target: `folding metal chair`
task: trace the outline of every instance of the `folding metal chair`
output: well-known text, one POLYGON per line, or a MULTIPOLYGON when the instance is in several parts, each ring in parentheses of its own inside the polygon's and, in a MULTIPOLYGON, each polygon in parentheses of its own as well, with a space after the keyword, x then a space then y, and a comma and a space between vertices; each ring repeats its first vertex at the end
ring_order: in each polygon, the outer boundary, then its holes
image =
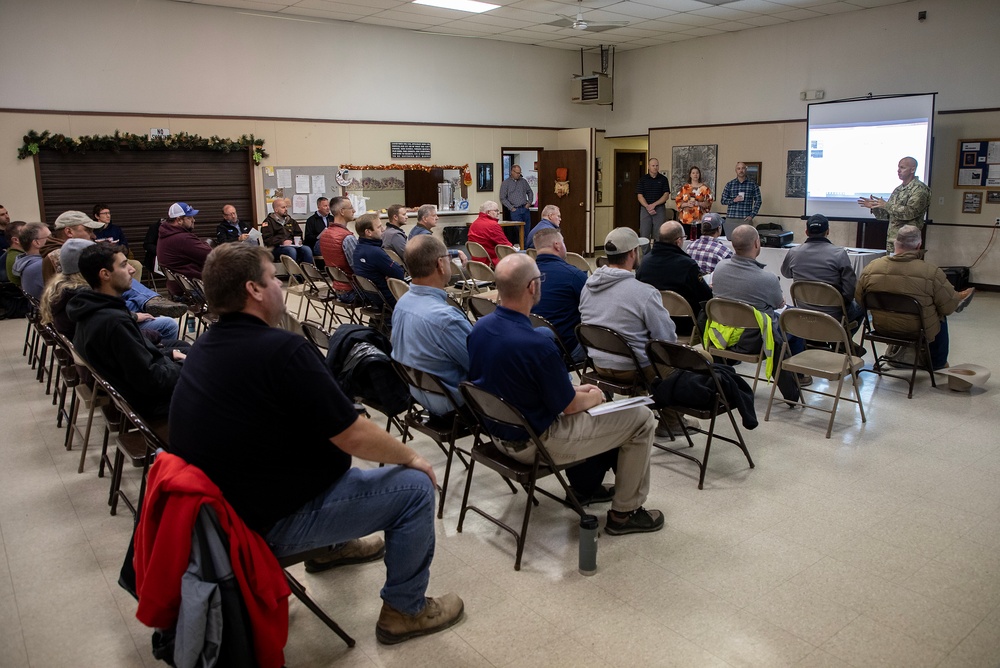
POLYGON ((912 398, 917 369, 924 369, 929 373, 932 387, 936 387, 936 381, 931 362, 929 343, 923 321, 921 305, 913 296, 874 291, 864 294, 864 304, 867 314, 863 324, 862 343, 866 340, 872 342, 872 350, 875 357, 872 369, 862 369, 885 377, 902 378, 886 371, 883 366, 889 359, 887 354, 878 355, 873 343, 877 342, 913 350, 914 360, 913 364, 893 359, 893 363, 912 370, 908 382, 908 398, 912 398), (892 321, 906 325, 902 327, 891 325, 892 321))

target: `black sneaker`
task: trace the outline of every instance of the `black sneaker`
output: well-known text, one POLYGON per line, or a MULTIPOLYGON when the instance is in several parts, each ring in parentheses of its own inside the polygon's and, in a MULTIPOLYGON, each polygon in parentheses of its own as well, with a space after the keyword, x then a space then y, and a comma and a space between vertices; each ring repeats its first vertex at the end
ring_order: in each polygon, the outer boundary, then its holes
POLYGON ((609 535, 622 535, 634 533, 645 533, 659 531, 664 525, 664 517, 661 511, 655 510, 648 510, 640 507, 627 515, 624 520, 615 520, 615 511, 608 511, 605 533, 609 535))
POLYGON ((955 310, 955 313, 959 313, 963 311, 968 305, 972 300, 975 294, 976 290, 975 288, 970 288, 965 291, 965 295, 960 301, 955 310))
MULTIPOLYGON (((607 487, 603 486, 592 494, 577 493, 574 489, 574 493, 580 505, 585 507, 594 504, 606 503, 613 500, 615 492, 615 486, 607 487)), ((567 498, 567 503, 569 502, 567 498)))

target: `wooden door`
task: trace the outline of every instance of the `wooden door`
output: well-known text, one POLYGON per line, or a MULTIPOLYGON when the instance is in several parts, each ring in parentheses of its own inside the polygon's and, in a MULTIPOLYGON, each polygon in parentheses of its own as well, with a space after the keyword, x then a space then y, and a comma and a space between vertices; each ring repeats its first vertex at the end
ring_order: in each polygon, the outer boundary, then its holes
POLYGON ((629 227, 639 232, 639 215, 640 209, 636 193, 636 187, 641 176, 647 172, 646 152, 622 151, 615 150, 615 188, 614 211, 614 227, 629 227))
POLYGON ((561 230, 568 250, 581 254, 585 253, 588 213, 586 204, 588 190, 591 186, 587 168, 587 151, 580 149, 574 150, 544 150, 539 152, 538 185, 538 199, 540 211, 549 204, 558 206, 562 215, 561 230), (569 183, 569 193, 561 198, 555 195, 556 169, 565 167, 569 183))

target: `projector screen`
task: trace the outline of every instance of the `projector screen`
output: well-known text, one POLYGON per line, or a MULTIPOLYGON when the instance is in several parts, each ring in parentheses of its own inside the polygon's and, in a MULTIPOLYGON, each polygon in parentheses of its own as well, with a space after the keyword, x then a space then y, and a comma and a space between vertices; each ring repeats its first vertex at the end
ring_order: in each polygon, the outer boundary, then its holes
POLYGON ((805 216, 821 213, 832 219, 872 220, 870 212, 856 204, 859 197, 879 196, 886 199, 900 183, 896 166, 901 158, 910 156, 919 161, 915 176, 927 184, 930 171, 935 93, 815 103, 808 106, 805 216))

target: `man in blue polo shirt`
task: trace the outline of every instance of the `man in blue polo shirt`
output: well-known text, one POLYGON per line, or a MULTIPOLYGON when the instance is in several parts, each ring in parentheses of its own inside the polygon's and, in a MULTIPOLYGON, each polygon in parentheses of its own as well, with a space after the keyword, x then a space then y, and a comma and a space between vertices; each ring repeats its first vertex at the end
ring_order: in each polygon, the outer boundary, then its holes
MULTIPOLYGON (((649 461, 656 421, 647 407, 636 407, 595 417, 588 414, 587 410, 603 402, 603 393, 593 385, 572 386, 552 338, 534 330, 527 316, 538 302, 541 295, 541 274, 532 257, 515 253, 502 259, 496 267, 496 283, 502 305, 489 315, 477 321, 468 340, 471 364, 470 381, 508 401, 524 415, 557 464, 576 462, 619 447, 614 497, 605 530, 608 535, 659 531, 665 522, 661 511, 643 509, 649 488, 649 461)), ((532 463, 536 450, 519 430, 506 432, 498 444, 509 456, 523 463, 532 463)))
POLYGON ((373 282, 379 290, 382 298, 389 306, 395 306, 396 300, 388 287, 387 278, 404 279, 404 270, 389 257, 382 246, 383 223, 377 214, 364 214, 357 219, 355 225, 359 238, 357 246, 354 251, 354 273, 373 282))
POLYGON ((541 229, 537 225, 535 239, 537 252, 536 263, 545 283, 540 300, 534 308, 533 312, 551 322, 560 340, 570 353, 574 361, 581 362, 587 354, 576 338, 575 329, 580 323, 579 301, 581 292, 587 279, 587 273, 565 262, 566 250, 564 240, 558 228, 541 229))

